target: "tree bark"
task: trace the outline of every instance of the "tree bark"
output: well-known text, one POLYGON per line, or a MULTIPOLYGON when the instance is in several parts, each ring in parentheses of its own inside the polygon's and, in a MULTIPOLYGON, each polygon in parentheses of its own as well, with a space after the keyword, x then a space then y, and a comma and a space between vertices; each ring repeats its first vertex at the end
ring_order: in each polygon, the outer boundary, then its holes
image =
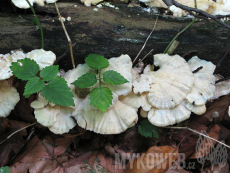
MULTIPOLYGON (((75 64, 84 63, 84 58, 89 54, 100 54, 107 58, 117 57, 123 54, 127 54, 133 59, 135 58, 152 29, 155 23, 157 16, 148 13, 137 7, 128 8, 126 4, 115 5, 120 8, 118 10, 108 7, 98 8, 98 11, 94 11, 95 6, 90 7, 86 7, 82 4, 78 3, 58 3, 61 15, 66 18, 71 16, 71 21, 65 21, 65 25, 72 42, 77 44, 73 49, 74 52, 75 64)), ((210 23, 206 21, 197 21, 177 39, 180 43, 174 53, 181 55, 192 50, 198 50, 196 54, 199 58, 211 61, 216 65, 228 49, 230 45, 229 39, 230 33, 227 29, 214 22, 210 23)), ((16 12, 8 12, 6 11, 0 12, 0 54, 8 53, 12 50, 20 48, 27 52, 32 50, 41 48, 41 38, 39 28, 31 23, 33 16, 30 10, 20 10, 16 12)), ((192 18, 185 18, 181 19, 165 16, 159 16, 155 31, 152 34, 139 58, 143 58, 152 48, 153 52, 148 56, 144 62, 153 64, 153 54, 162 53, 174 36, 191 22, 192 18)), ((54 5, 51 4, 44 7, 36 7, 35 10, 42 26, 44 31, 45 45, 45 50, 52 50, 59 58, 69 47, 68 42, 58 18, 54 5)), ((230 71, 228 68, 230 64, 229 55, 228 55, 216 72, 221 74, 226 77, 230 76, 230 71)), ((69 53, 59 62, 60 68, 66 70, 72 68, 70 55, 69 53)), ((186 57, 187 61, 191 56, 186 57)))

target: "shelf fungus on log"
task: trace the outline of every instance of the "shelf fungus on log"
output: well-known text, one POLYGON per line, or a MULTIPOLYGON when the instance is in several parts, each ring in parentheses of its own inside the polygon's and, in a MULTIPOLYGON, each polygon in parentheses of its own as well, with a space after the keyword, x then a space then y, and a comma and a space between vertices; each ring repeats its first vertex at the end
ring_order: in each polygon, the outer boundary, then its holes
MULTIPOLYGON (((19 8, 24 9, 30 8, 30 7, 26 0, 12 0, 12 3, 19 8)), ((54 3, 58 0, 29 0, 30 4, 33 6, 34 3, 38 4, 40 6, 44 6, 46 1, 46 3, 54 3)))
POLYGON ((70 106, 65 107, 57 106, 52 103, 49 103, 39 92, 37 100, 31 103, 31 107, 35 109, 34 110, 35 117, 39 123, 46 127, 48 127, 53 133, 58 134, 68 133, 70 129, 72 129, 76 124, 72 118, 71 115, 72 117, 73 108, 69 107, 70 106))
POLYGON ((6 117, 10 114, 11 110, 13 110, 15 106, 18 102, 20 99, 19 94, 15 88, 9 84, 7 80, 0 80, 0 117, 6 117))
MULTIPOLYGON (((131 58, 127 55, 121 55, 120 57, 108 59, 110 65, 106 68, 101 70, 101 74, 102 73, 109 70, 113 70, 121 74, 125 78, 130 82, 124 84, 118 85, 111 85, 107 84, 102 81, 102 87, 107 87, 111 89, 113 96, 112 104, 107 111, 103 112, 103 113, 92 105, 90 105, 89 95, 87 93, 85 98, 79 98, 74 92, 74 98, 75 104, 74 111, 72 115, 77 121, 78 125, 91 131, 102 134, 118 134, 124 131, 135 124, 137 122, 138 118, 137 114, 137 110, 140 106, 140 102, 136 102, 134 103, 139 104, 132 107, 123 103, 119 99, 120 96, 122 96, 123 100, 125 96, 132 92, 132 72, 131 74, 132 65, 131 58)), ((91 71, 93 71, 85 64, 80 64, 74 69, 67 72, 64 76, 67 82, 70 86, 73 93, 75 86, 71 84, 71 83, 78 79, 80 76, 91 71)), ((90 87, 90 90, 98 86, 98 82, 95 86, 90 87)), ((137 97, 133 96, 132 101, 137 97)))
POLYGON ((36 49, 34 50, 30 51, 32 52, 25 53, 21 50, 15 50, 10 53, 3 55, 4 54, 0 54, 0 80, 2 80, 10 78, 12 76, 13 76, 12 72, 10 68, 12 62, 17 62, 17 60, 20 60, 26 58, 34 59, 39 66, 39 68, 41 71, 44 67, 52 65, 56 59, 56 55, 51 51, 46 51, 42 49, 36 49))
POLYGON ((214 76, 213 74, 215 67, 212 63, 207 61, 201 60, 197 57, 193 57, 188 63, 181 57, 178 55, 170 56, 167 54, 158 54, 154 56, 154 65, 160 68, 156 71, 148 70, 135 79, 138 79, 133 82, 133 91, 137 94, 141 94, 141 106, 142 108, 140 114, 144 117, 148 117, 149 121, 153 124, 157 126, 166 126, 175 124, 187 119, 190 117, 191 111, 199 115, 204 113, 206 110, 205 104, 213 95, 215 89, 214 82, 214 76))

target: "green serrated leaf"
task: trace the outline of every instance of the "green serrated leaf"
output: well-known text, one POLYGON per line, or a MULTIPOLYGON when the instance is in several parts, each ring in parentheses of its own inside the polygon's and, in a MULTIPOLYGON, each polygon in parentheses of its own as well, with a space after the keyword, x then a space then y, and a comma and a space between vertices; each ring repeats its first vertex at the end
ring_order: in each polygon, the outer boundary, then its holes
POLYGON ((41 78, 45 81, 49 81, 55 78, 57 75, 59 67, 58 65, 53 65, 55 66, 48 66, 42 69, 40 73, 41 78))
POLYGON ((96 84, 97 82, 96 75, 92 73, 87 73, 85 74, 80 77, 75 81, 72 83, 74 85, 80 88, 85 88, 90 87, 96 84))
POLYGON ((27 83, 25 87, 25 90, 23 95, 25 96, 41 91, 41 89, 45 86, 44 81, 42 81, 39 77, 35 77, 31 79, 27 82, 27 83))
POLYGON ((4 166, 6 167, 1 167, 0 169, 0 173, 10 173, 10 170, 8 166, 4 166))
POLYGON ((68 105, 69 106, 74 106, 73 94, 71 93, 70 89, 67 85, 67 82, 62 78, 58 76, 53 80, 51 81, 46 85, 44 87, 42 90, 42 93, 45 98, 50 102, 54 103, 56 105, 60 104, 58 105, 65 107, 68 105))
POLYGON ((90 104, 94 104, 92 105, 97 108, 103 112, 105 112, 109 107, 112 103, 112 99, 113 99, 112 93, 110 89, 106 87, 102 87, 100 88, 93 88, 95 89, 91 90, 89 100, 90 98, 90 104))
POLYGON ((103 81, 109 84, 116 85, 124 84, 125 83, 129 82, 128 80, 124 78, 121 74, 117 72, 112 70, 109 70, 107 71, 102 74, 103 76, 103 81))
POLYGON ((32 94, 28 94, 23 96, 26 98, 29 98, 31 95, 32 94))
POLYGON ((97 70, 105 68, 109 66, 109 61, 105 58, 102 56, 94 54, 89 54, 88 57, 86 57, 85 61, 88 66, 93 69, 97 69, 97 70))
POLYGON ((35 77, 39 70, 39 67, 37 63, 35 63, 37 62, 28 58, 26 58, 24 59, 19 60, 16 62, 12 62, 12 63, 10 67, 10 68, 15 76, 20 79, 23 80, 29 80, 35 77))
POLYGON ((153 137, 158 138, 157 127, 153 125, 148 121, 150 120, 144 119, 140 124, 138 128, 138 131, 141 135, 146 137, 146 138, 150 137, 151 138, 153 137))

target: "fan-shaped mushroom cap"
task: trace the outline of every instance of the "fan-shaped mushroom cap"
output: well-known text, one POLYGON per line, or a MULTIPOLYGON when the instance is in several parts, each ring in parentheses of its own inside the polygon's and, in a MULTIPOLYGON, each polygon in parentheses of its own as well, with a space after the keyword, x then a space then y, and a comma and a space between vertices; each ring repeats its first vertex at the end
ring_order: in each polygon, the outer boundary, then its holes
POLYGON ((9 78, 13 75, 11 69, 10 70, 11 62, 11 58, 10 54, 4 54, 6 55, 0 54, 0 80, 8 79, 9 78))
MULTIPOLYGON (((220 82, 216 84, 215 85, 215 90, 212 98, 210 99, 213 100, 219 98, 220 96, 227 95, 229 92, 230 94, 230 80, 227 80, 220 82)), ((218 74, 214 74, 215 78, 215 81, 217 81, 223 78, 224 78, 224 77, 218 74)))
POLYGON ((38 108, 42 108, 46 106, 49 102, 44 98, 46 97, 43 97, 39 92, 38 96, 37 100, 36 100, 31 103, 31 107, 35 109, 38 108))
POLYGON ((148 111, 143 110, 143 108, 141 108, 140 113, 140 114, 143 118, 147 118, 148 116, 148 111))
POLYGON ((69 70, 64 74, 64 78, 67 82, 68 86, 72 89, 71 90, 75 88, 76 87, 72 84, 70 83, 72 83, 84 74, 87 73, 89 73, 91 69, 87 64, 79 64, 75 69, 69 70))
POLYGON ((206 112, 206 106, 204 105, 199 105, 201 106, 194 105, 189 102, 186 100, 185 100, 182 102, 187 109, 194 113, 198 115, 201 115, 206 112))
POLYGON ((57 134, 61 134, 66 133, 76 125, 72 118, 71 117, 73 109, 69 107, 53 106, 48 105, 43 108, 39 108, 35 109, 34 114, 35 112, 35 117, 40 124, 49 128, 53 133, 57 134))
POLYGON ((133 93, 134 92, 130 92, 129 94, 125 96, 121 96, 119 97, 119 101, 120 101, 125 104, 132 107, 133 108, 137 111, 138 109, 142 104, 141 96, 133 93))
POLYGON ((135 110, 129 106, 126 105, 119 101, 117 101, 115 105, 107 111, 103 113, 99 110, 97 109, 93 109, 84 113, 84 114, 79 116, 75 116, 76 119, 78 123, 78 125, 89 130, 102 134, 116 134, 120 133, 124 131, 132 125, 137 122, 138 118, 137 114, 135 110), (87 126, 86 124, 87 121, 87 126))
POLYGON ((36 49, 32 51, 27 53, 26 56, 28 58, 35 60, 39 66, 40 70, 41 70, 47 66, 53 65, 53 64, 56 59, 56 55, 51 51, 46 51, 42 49, 36 49))
POLYGON ((148 113, 148 118, 151 123, 156 126, 164 127, 170 125, 174 125, 172 124, 178 123, 189 118, 191 113, 190 111, 185 108, 182 104, 179 104, 179 105, 173 108, 169 109, 160 109, 152 108, 148 113))
POLYGON ((11 51, 11 54, 6 54, 4 55, 0 54, 0 80, 2 80, 10 78, 12 76, 13 76, 12 72, 10 68, 12 62, 17 62, 17 60, 23 59, 27 57, 28 58, 35 60, 39 66, 39 67, 41 71, 44 67, 52 65, 56 59, 56 55, 53 52, 49 51, 45 51, 42 49, 36 49, 26 54, 21 50, 19 50, 11 51))
POLYGON ((9 84, 7 80, 4 80, 0 81, 0 117, 4 117, 8 116, 20 99, 19 94, 15 88, 9 84))
POLYGON ((201 60, 196 56, 195 56, 188 61, 189 67, 190 65, 192 72, 200 67, 203 67, 198 72, 194 73, 194 85, 191 91, 187 96, 186 99, 192 104, 200 106, 205 104, 207 100, 211 99, 215 90, 215 78, 213 74, 213 73, 215 69, 215 65, 210 62, 204 61, 206 60, 201 60))
POLYGON ((144 111, 150 111, 150 110, 152 106, 148 101, 148 96, 147 98, 148 92, 145 92, 141 94, 141 106, 144 111))
POLYGON ((139 82, 133 82, 134 89, 134 93, 145 91, 149 91, 148 96, 148 101, 153 107, 165 109, 174 107, 183 101, 187 94, 189 93, 194 81, 192 72, 191 72, 190 68, 187 63, 183 58, 178 55, 170 56, 167 54, 158 54, 154 56, 154 65, 161 67, 158 71, 151 71, 146 74, 142 74, 139 82), (147 83, 146 87, 143 91, 142 83, 147 83))
POLYGON ((95 5, 100 2, 104 0, 81 0, 82 3, 84 3, 84 5, 88 7, 92 5, 90 4, 95 5))
POLYGON ((115 92, 118 96, 122 95, 126 95, 132 91, 132 65, 131 58, 127 55, 122 55, 119 57, 115 58, 111 58, 107 61, 109 61, 109 66, 106 68, 101 70, 101 73, 105 73, 104 72, 109 70, 113 70, 119 73, 125 78, 130 82, 124 84, 118 85, 112 85, 106 84, 104 85, 110 88, 112 92, 115 92))
MULTIPOLYGON (((29 4, 25 1, 27 0, 12 0, 12 1, 16 7, 17 6, 19 8, 25 9, 30 8, 29 4)), ((44 2, 49 3, 53 3, 57 1, 58 0, 29 0, 30 3, 33 7, 34 2, 35 3, 41 6, 44 6, 44 2)))
POLYGON ((17 60, 24 59, 25 57, 25 55, 22 50, 13 50, 15 51, 11 51, 10 55, 9 53, 4 55, 2 54, 0 54, 0 80, 2 80, 10 78, 12 76, 13 76, 12 72, 10 68, 11 64, 11 62, 16 62, 17 60))

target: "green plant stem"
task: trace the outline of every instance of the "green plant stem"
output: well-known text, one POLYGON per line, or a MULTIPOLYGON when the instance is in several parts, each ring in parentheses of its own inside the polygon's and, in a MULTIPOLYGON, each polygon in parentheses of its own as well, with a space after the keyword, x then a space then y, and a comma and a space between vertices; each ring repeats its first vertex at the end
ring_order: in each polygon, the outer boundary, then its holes
POLYGON ((43 30, 39 21, 33 8, 33 7, 28 0, 26 0, 30 7, 35 17, 37 25, 39 26, 41 32, 42 44, 42 49, 44 49, 44 41, 43 30))
POLYGON ((197 19, 192 19, 194 20, 181 31, 177 34, 169 44, 165 50, 164 53, 167 53, 168 50, 172 44, 177 38, 179 35, 180 35, 192 25, 196 20, 197 19))
POLYGON ((198 1, 194 0, 195 6, 196 10, 197 8, 197 2, 198 1))
POLYGON ((101 78, 100 69, 98 70, 99 76, 99 88, 101 88, 101 78))

